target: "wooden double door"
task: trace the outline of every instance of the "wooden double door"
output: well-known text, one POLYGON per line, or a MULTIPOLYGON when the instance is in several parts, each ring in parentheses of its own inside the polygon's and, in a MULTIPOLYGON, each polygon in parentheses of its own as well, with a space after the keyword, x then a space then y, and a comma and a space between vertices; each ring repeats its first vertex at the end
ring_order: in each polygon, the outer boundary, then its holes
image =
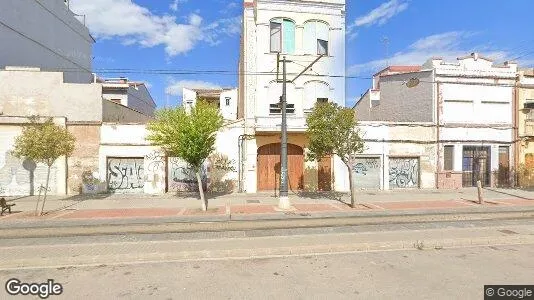
MULTIPOLYGON (((279 190, 280 174, 280 163, 281 143, 274 143, 272 144, 268 144, 258 148, 257 157, 257 168, 258 172, 257 179, 257 187, 258 191, 264 191, 279 190)), ((290 189, 294 191, 303 189, 303 183, 304 155, 303 148, 293 144, 288 144, 288 185, 290 189)))

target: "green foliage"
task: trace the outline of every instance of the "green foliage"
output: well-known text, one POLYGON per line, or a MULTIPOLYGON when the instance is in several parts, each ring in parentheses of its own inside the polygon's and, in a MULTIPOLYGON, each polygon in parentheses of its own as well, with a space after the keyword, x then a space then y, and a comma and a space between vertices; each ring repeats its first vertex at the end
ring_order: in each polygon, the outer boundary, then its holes
POLYGON ((312 113, 308 116, 307 121, 308 128, 307 133, 309 141, 309 151, 307 159, 314 160, 330 155, 338 155, 346 165, 349 165, 355 154, 363 152, 364 148, 364 143, 361 138, 359 131, 356 127, 358 124, 352 109, 341 107, 336 104, 328 102, 329 103, 317 103, 312 113))
POLYGON ((32 117, 29 125, 24 127, 21 135, 16 138, 13 153, 14 157, 25 158, 32 160, 37 163, 43 163, 50 167, 60 156, 70 156, 74 150, 75 146, 75 138, 67 129, 54 124, 53 119, 49 118, 43 123, 39 123, 39 117, 32 117))
POLYGON ((185 161, 196 171, 200 169, 206 158, 214 151, 215 145, 216 134, 221 128, 223 124, 223 119, 216 106, 207 103, 203 101, 198 101, 188 114, 184 107, 165 109, 156 112, 156 119, 148 124, 149 135, 148 139, 155 145, 162 147, 169 155, 181 158, 185 161))

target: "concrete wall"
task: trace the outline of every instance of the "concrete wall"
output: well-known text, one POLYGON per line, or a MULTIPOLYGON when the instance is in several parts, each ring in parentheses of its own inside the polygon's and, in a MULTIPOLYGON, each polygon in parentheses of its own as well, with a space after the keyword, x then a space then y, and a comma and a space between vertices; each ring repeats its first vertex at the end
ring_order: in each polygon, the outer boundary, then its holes
POLYGON ((220 100, 220 110, 222 115, 225 120, 236 120, 237 118, 237 114, 238 90, 236 89, 232 89, 234 90, 225 91, 221 93, 220 100), (229 105, 226 105, 226 99, 229 98, 229 105))
MULTIPOLYGON (((0 195, 5 196, 20 196, 37 195, 41 184, 45 186, 48 167, 44 164, 16 158, 11 153, 16 138, 22 133, 22 127, 30 122, 27 118, 7 117, 0 117, 0 195)), ((51 173, 49 191, 50 195, 66 195, 66 157, 59 157, 51 169, 51 173)), ((65 126, 65 118, 55 118, 55 123, 61 126, 65 126)))
POLYGON ((20 116, 40 115, 45 116, 59 116, 66 117, 68 121, 102 121, 102 98, 101 93, 102 89, 100 84, 86 84, 64 83, 62 73, 58 72, 42 72, 37 70, 13 69, 8 68, 8 70, 0 70, 0 111, 3 115, 20 116))
POLYGON ((149 142, 146 140, 147 132, 145 125, 136 125, 102 124, 99 157, 99 179, 104 182, 109 183, 109 181, 126 181, 126 184, 121 184, 118 192, 128 193, 135 189, 130 186, 133 182, 136 192, 142 191, 148 194, 160 194, 165 192, 166 182, 165 156, 159 147, 151 146, 149 142), (141 169, 137 168, 135 172, 128 172, 130 166, 128 160, 133 161, 136 159, 143 162, 141 169), (141 179, 142 187, 138 186, 141 179), (118 178, 110 178, 111 175, 118 178), (131 176, 136 178, 129 178, 131 176))
MULTIPOLYGON (((363 138, 365 142, 365 150, 359 157, 369 157, 380 158, 382 175, 381 182, 381 189, 387 190, 393 188, 396 184, 396 174, 399 164, 399 159, 410 160, 417 159, 418 163, 416 171, 412 174, 406 170, 401 170, 405 176, 415 176, 418 181, 415 186, 409 184, 408 188, 435 188, 436 184, 436 172, 437 168, 436 163, 436 128, 430 123, 399 123, 377 122, 362 122, 359 126, 363 138)), ((344 189, 348 189, 348 180, 347 185, 344 189)))
POLYGON ((92 65, 92 45, 94 41, 90 35, 88 30, 68 9, 63 0, 2 0, 0 12, 0 40, 3 44, 0 48, 0 68, 7 66, 23 66, 40 67, 44 70, 52 71, 61 69, 66 70, 64 76, 65 82, 80 83, 87 83, 92 81, 91 69, 92 65))
POLYGON ((154 118, 122 105, 102 98, 102 107, 103 113, 102 120, 103 122, 122 123, 145 123, 154 118))
POLYGON ((432 76, 432 71, 382 76, 379 79, 380 90, 376 91, 369 90, 360 101, 356 104, 355 109, 357 119, 363 121, 380 121, 403 122, 433 122, 434 108, 432 76), (409 89, 404 83, 414 77, 419 78, 421 83, 417 86, 409 89), (379 93, 376 101, 372 101, 372 95, 379 93))

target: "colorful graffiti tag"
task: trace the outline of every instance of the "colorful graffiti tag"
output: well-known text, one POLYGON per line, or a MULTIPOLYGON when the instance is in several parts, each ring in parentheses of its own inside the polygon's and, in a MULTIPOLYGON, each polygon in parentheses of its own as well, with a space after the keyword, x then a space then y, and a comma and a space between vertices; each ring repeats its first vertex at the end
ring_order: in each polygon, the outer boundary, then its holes
POLYGON ((419 158, 391 158, 389 166, 389 176, 390 188, 415 188, 419 187, 419 158))
POLYGON ((144 186, 144 158, 108 158, 107 168, 108 172, 108 187, 111 192, 120 193, 142 193, 144 186))

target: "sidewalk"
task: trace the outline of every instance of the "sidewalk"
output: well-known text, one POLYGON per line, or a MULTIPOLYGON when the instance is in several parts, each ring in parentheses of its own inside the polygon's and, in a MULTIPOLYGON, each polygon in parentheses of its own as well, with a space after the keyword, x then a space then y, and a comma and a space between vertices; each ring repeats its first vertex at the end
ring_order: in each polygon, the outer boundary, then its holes
POLYGON ((477 191, 475 187, 456 190, 426 190, 362 191, 357 192, 358 205, 353 209, 346 204, 350 201, 348 195, 339 193, 324 193, 290 194, 293 209, 289 211, 279 211, 277 207, 278 199, 273 193, 247 194, 231 194, 209 198, 209 208, 207 212, 200 211, 201 204, 199 199, 189 196, 171 194, 159 195, 112 195, 59 197, 50 197, 46 203, 47 215, 40 217, 33 216, 37 197, 28 197, 17 199, 8 199, 8 203, 15 203, 13 214, 0 216, 0 224, 7 226, 11 223, 53 221, 68 221, 157 218, 187 222, 241 220, 254 220, 302 217, 312 218, 339 217, 385 214, 408 214, 505 211, 514 210, 534 210, 534 191, 510 189, 483 189, 485 204, 477 204, 477 191))

